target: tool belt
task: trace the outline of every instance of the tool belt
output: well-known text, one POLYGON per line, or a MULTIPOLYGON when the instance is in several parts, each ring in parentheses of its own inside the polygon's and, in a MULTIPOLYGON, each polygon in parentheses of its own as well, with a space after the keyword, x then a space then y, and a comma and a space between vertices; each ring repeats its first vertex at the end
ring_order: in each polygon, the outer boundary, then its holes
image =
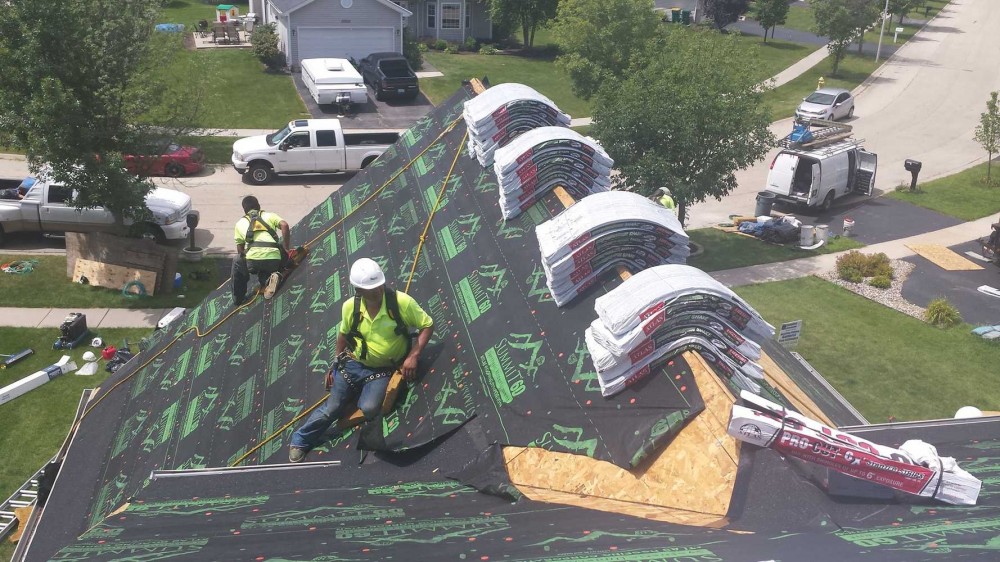
MULTIPOLYGON (((385 377, 391 376, 396 370, 396 366, 390 366, 377 369, 373 369, 373 373, 366 377, 360 382, 352 380, 347 374, 345 369, 342 367, 338 370, 346 383, 355 391, 360 391, 366 384, 385 377)), ((345 362, 348 360, 357 362, 362 365, 364 365, 354 357, 353 353, 346 353, 345 362)))

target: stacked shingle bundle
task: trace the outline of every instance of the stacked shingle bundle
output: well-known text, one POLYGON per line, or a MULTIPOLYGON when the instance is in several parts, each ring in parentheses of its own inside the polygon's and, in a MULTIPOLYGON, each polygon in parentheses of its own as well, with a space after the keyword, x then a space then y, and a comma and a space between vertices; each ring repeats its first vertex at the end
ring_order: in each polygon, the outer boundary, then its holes
POLYGON ((532 88, 521 84, 507 83, 491 87, 481 94, 466 102, 463 115, 469 132, 469 154, 478 160, 482 166, 487 167, 493 165, 494 151, 504 146, 519 135, 534 128, 557 125, 568 126, 570 122, 570 116, 560 111, 552 101, 532 88))
POLYGON ((731 387, 760 393, 764 370, 754 361, 761 356, 760 347, 752 338, 771 338, 775 330, 754 309, 729 289, 698 269, 684 265, 662 265, 641 271, 595 302, 598 317, 586 331, 585 337, 604 397, 613 395, 652 372, 650 365, 688 350, 697 350, 716 372, 728 380, 731 387))
POLYGON ((595 283, 602 272, 620 265, 636 271, 667 263, 684 263, 689 255, 688 238, 676 216, 669 210, 637 194, 621 191, 610 191, 587 196, 552 219, 539 225, 536 229, 547 285, 557 305, 562 306, 595 283))
POLYGON ((500 186, 500 205, 504 218, 515 217, 556 186, 562 186, 576 199, 580 199, 592 193, 608 191, 610 187, 610 173, 614 162, 596 141, 565 127, 550 126, 537 128, 524 133, 494 153, 494 170, 500 186))

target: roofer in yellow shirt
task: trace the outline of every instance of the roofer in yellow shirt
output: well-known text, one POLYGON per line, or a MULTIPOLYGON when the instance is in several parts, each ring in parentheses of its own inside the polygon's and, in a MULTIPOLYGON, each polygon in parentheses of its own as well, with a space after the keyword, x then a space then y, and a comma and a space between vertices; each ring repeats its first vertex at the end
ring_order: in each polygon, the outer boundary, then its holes
POLYGON ((260 286, 264 287, 264 299, 270 299, 276 291, 282 280, 282 271, 289 263, 289 224, 274 213, 262 211, 256 196, 247 196, 241 201, 245 215, 235 224, 235 239, 238 256, 234 259, 231 273, 233 305, 238 307, 245 302, 248 282, 251 274, 256 275, 260 286))

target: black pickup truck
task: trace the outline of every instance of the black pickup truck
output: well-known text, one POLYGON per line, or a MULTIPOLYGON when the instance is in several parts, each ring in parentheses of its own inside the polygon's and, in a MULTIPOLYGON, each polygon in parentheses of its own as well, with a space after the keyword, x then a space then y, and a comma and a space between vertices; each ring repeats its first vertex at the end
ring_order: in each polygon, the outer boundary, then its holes
POLYGON ((359 69, 365 83, 371 85, 375 93, 375 99, 381 101, 391 97, 409 100, 415 99, 419 93, 418 81, 417 77, 402 54, 391 52, 381 52, 372 54, 360 60, 359 69))

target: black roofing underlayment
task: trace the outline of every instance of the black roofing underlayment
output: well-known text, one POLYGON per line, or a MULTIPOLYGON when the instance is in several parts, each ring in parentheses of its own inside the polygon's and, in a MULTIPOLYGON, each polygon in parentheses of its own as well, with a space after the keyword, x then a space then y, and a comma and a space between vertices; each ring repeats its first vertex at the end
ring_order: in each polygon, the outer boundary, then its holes
MULTIPOLYGON (((682 360, 609 400, 602 398, 582 334, 594 318, 593 299, 620 281, 613 275, 565 308, 556 308, 545 287, 533 226, 557 214, 563 205, 551 194, 515 220, 501 221, 495 177, 467 156, 461 120, 462 102, 473 95, 466 87, 406 133, 394 147, 291 230, 294 243, 311 242, 310 255, 271 302, 259 301, 233 315, 228 288, 216 292, 148 350, 112 377, 81 423, 28 550, 27 560, 445 560, 849 560, 897 560, 982 558, 1000 529, 1000 514, 989 478, 1000 478, 1000 442, 983 440, 997 435, 997 424, 986 422, 925 428, 919 434, 985 482, 978 508, 836 500, 814 487, 808 467, 786 462, 771 451, 744 446, 730 528, 757 532, 743 535, 521 500, 506 479, 495 442, 582 454, 628 467, 638 465, 704 408, 687 365, 682 360), (435 335, 422 360, 420 379, 378 426, 340 436, 310 454, 309 461, 340 460, 341 466, 303 465, 209 474, 152 477, 157 470, 228 466, 325 395, 321 381, 331 358, 351 261, 366 256, 381 262, 395 287, 407 288, 435 319, 435 335), (359 432, 384 451, 362 460, 357 448, 359 432), (436 209, 414 269, 419 238, 436 204, 436 209), (500 495, 484 494, 445 478, 449 475, 500 495), (449 179, 441 202, 437 197, 445 177, 449 179)), ((294 423, 242 465, 283 464, 294 423)), ((899 429, 882 428, 864 436, 891 445, 899 429)), ((825 408, 831 401, 818 386, 805 390, 825 408)))

